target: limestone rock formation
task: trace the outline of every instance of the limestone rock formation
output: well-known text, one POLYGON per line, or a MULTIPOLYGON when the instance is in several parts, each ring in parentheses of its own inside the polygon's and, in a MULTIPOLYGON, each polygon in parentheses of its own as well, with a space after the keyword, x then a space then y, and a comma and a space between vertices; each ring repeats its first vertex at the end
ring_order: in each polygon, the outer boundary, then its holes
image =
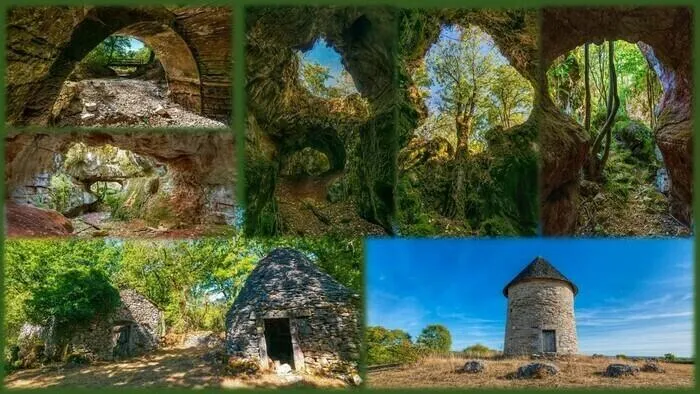
POLYGON ((73 226, 69 220, 58 212, 47 209, 37 208, 27 204, 20 204, 9 201, 5 202, 5 215, 7 226, 7 237, 36 237, 59 236, 67 236, 71 234, 73 230, 73 226))
POLYGON ((524 379, 543 378, 555 375, 559 373, 559 369, 556 365, 548 363, 537 362, 535 363, 530 363, 519 367, 516 373, 515 377, 519 379, 524 379))
POLYGON ((612 377, 616 378, 624 376, 636 376, 639 372, 639 367, 633 365, 623 364, 611 364, 607 366, 607 367, 603 375, 608 377, 612 377))
MULTIPOLYGON (((658 122, 653 131, 657 143, 662 152, 665 165, 668 170, 671 184, 670 198, 672 215, 686 224, 691 222, 692 157, 691 91, 692 15, 690 8, 676 7, 571 7, 567 8, 547 8, 543 10, 542 50, 543 68, 547 69, 554 59, 587 42, 600 44, 605 40, 624 40, 635 43, 639 42, 645 57, 653 66, 661 81, 664 91, 659 110, 658 122)), ((547 95, 543 95, 541 102, 540 137, 542 147, 541 196, 542 229, 545 234, 572 234, 576 223, 576 209, 579 190, 580 172, 591 142, 583 129, 571 118, 556 109, 547 95)))
MULTIPOLYGON (((64 155, 73 144, 81 142, 89 146, 99 146, 107 144, 130 151, 144 157, 152 159, 167 166, 172 180, 171 207, 182 223, 200 223, 207 218, 209 213, 221 216, 223 211, 235 204, 234 193, 237 172, 234 137, 231 133, 191 132, 182 134, 168 133, 127 133, 77 132, 56 134, 21 132, 14 131, 8 133, 5 141, 6 152, 5 178, 7 190, 15 190, 22 185, 29 184, 35 176, 53 168, 56 153, 64 155)), ((8 228, 14 227, 14 223, 19 223, 21 229, 22 215, 12 206, 8 204, 8 228)), ((56 220, 49 214, 33 210, 26 215, 47 216, 46 221, 56 220)), ((84 174, 74 174, 79 177, 91 175, 89 170, 84 174)))
POLYGON ((6 79, 7 97, 7 119, 10 124, 24 124, 41 125, 51 122, 51 110, 65 81, 74 69, 76 64, 91 50, 111 34, 122 34, 137 37, 154 50, 165 71, 172 100, 193 112, 227 122, 231 112, 230 82, 229 78, 231 61, 230 26, 231 14, 229 9, 221 7, 50 7, 11 7, 7 16, 7 64, 6 79))
POLYGON ((658 362, 650 361, 648 362, 647 362, 642 366, 640 370, 644 372, 665 373, 665 370, 658 362))
POLYGON ((470 360, 465 363, 463 367, 458 370, 458 372, 471 373, 481 373, 485 371, 486 369, 486 365, 483 361, 477 360, 470 360))
POLYGON ((250 275, 226 317, 226 350, 229 355, 254 360, 265 370, 276 364, 288 364, 298 371, 339 374, 350 375, 356 371, 359 358, 359 323, 357 296, 318 268, 301 253, 291 249, 276 249, 258 263, 250 275))

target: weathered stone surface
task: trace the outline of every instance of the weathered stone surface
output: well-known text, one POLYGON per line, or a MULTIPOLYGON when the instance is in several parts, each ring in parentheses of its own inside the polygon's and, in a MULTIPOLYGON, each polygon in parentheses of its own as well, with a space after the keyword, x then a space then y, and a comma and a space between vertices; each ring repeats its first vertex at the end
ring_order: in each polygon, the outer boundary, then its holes
POLYGON ((665 373, 665 369, 656 362, 646 362, 641 368, 642 373, 643 372, 664 373, 665 373))
POLYGON ((63 83, 81 59, 100 42, 112 34, 134 35, 153 48, 165 71, 173 100, 191 111, 228 122, 231 112, 229 72, 232 58, 230 41, 231 11, 223 7, 12 7, 7 16, 8 31, 7 48, 7 118, 10 124, 44 124, 51 121, 49 114, 63 83))
MULTIPOLYGON (((80 132, 53 134, 18 132, 9 132, 5 140, 6 152, 5 181, 8 190, 14 190, 32 182, 35 176, 55 167, 56 153, 65 154, 72 145, 78 142, 82 142, 90 146, 99 146, 107 144, 124 149, 167 165, 172 183, 171 204, 181 223, 200 223, 210 221, 210 215, 220 216, 224 214, 224 221, 230 218, 233 213, 237 169, 234 138, 231 133, 193 132, 179 134, 171 133, 122 133, 80 132)), ((11 216, 8 209, 8 227, 13 227, 11 223, 21 223, 22 219, 17 216, 11 216), (21 222, 9 221, 11 219, 21 222)))
POLYGON ((199 332, 187 333, 184 338, 182 343, 182 347, 187 348, 215 348, 221 346, 223 347, 223 342, 220 337, 216 334, 210 331, 203 331, 199 332))
POLYGON ((58 212, 47 209, 38 208, 25 204, 20 204, 9 201, 5 202, 5 215, 8 237, 35 237, 58 236, 67 236, 71 234, 73 230, 71 222, 58 212))
POLYGON ((295 369, 330 374, 345 370, 356 372, 359 355, 359 321, 355 295, 317 267, 299 252, 291 249, 276 249, 261 261, 251 273, 226 317, 226 351, 231 355, 255 360, 265 368, 274 363, 267 355, 264 319, 273 318, 289 319, 295 369))
MULTIPOLYGON (((542 39, 543 68, 547 69, 554 59, 587 42, 600 43, 606 40, 625 40, 629 42, 641 42, 640 48, 660 78, 664 91, 659 108, 660 112, 654 132, 656 141, 662 152, 671 183, 671 214, 683 222, 690 223, 691 217, 692 166, 691 80, 692 15, 690 7, 570 7, 566 8, 547 8, 543 10, 542 39)), ((583 129, 572 120, 555 109, 550 100, 546 99, 541 102, 544 112, 540 136, 542 146, 541 201, 542 227, 544 234, 572 234, 575 226, 579 176, 590 142, 583 129)))
POLYGON ((623 364, 609 364, 606 370, 603 374, 604 376, 611 377, 634 376, 639 373, 639 367, 633 365, 623 364))
POLYGON ((458 370, 458 372, 471 373, 481 373, 485 371, 486 370, 486 366, 485 362, 478 360, 470 360, 465 363, 463 367, 458 370))
POLYGON ((90 323, 82 327, 75 328, 72 332, 68 333, 69 337, 66 341, 60 340, 61 333, 57 333, 51 325, 40 330, 40 337, 46 345, 46 355, 51 359, 61 358, 62 349, 57 348, 59 343, 67 344, 67 354, 75 354, 90 360, 110 360, 142 354, 156 349, 165 330, 163 312, 156 307, 153 303, 132 289, 124 289, 119 292, 121 304, 116 311, 109 315, 96 318, 90 323))
POLYGON ((559 369, 556 365, 549 363, 542 363, 538 362, 524 365, 519 367, 516 373, 515 377, 519 379, 546 378, 546 377, 555 375, 559 373, 559 369))

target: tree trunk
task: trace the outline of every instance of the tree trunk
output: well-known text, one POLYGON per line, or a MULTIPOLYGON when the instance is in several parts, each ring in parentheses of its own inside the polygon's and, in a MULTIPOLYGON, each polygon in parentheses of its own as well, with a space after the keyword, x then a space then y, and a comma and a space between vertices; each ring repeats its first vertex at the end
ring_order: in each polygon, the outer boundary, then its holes
POLYGON ((617 77, 614 62, 614 44, 611 40, 608 47, 609 51, 608 65, 609 71, 609 84, 608 95, 606 104, 607 112, 606 120, 601 130, 598 134, 594 142, 588 158, 585 175, 587 179, 598 182, 602 181, 602 173, 609 156, 612 137, 612 128, 614 124, 616 115, 620 105, 620 101, 617 89, 617 77), (600 150, 603 145, 603 141, 605 141, 602 156, 599 156, 600 150))
POLYGON ((591 112, 591 103, 590 80, 590 61, 589 44, 585 42, 584 47, 584 75, 585 97, 585 103, 584 126, 586 131, 590 132, 591 112))

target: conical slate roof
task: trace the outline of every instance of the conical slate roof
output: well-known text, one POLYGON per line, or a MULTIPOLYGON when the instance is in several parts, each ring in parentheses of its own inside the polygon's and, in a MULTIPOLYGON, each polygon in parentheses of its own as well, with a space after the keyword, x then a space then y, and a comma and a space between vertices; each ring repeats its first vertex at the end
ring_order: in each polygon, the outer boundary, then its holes
POLYGON ((538 256, 529 264, 512 280, 504 287, 503 292, 504 296, 508 297, 508 291, 509 287, 521 282, 533 279, 547 279, 561 281, 570 285, 575 296, 577 294, 578 290, 577 286, 566 277, 545 259, 538 256))
POLYGON ((249 304, 271 307, 289 307, 296 308, 324 303, 347 302, 354 296, 353 292, 322 271, 301 252, 288 248, 280 248, 274 250, 261 260, 250 274, 243 288, 236 299, 233 308, 249 304))

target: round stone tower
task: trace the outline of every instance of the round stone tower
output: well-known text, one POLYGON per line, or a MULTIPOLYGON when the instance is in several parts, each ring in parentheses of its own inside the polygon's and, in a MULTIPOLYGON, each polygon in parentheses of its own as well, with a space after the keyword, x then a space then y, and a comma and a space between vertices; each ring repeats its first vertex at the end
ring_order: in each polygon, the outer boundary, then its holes
POLYGON ((556 354, 576 354, 578 350, 574 310, 574 297, 579 290, 574 284, 543 258, 537 257, 503 289, 503 293, 508 299, 508 304, 505 335, 504 354, 508 356, 527 355, 539 353, 556 354))

